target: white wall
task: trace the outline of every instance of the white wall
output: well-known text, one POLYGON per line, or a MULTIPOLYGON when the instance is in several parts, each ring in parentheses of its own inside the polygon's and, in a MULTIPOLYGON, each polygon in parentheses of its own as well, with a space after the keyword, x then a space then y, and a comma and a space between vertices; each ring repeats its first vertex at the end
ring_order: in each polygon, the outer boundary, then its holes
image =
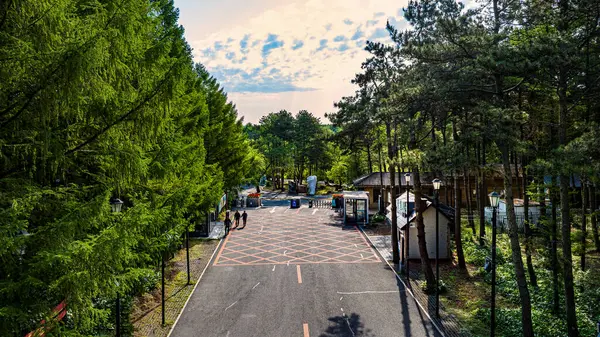
MULTIPOLYGON (((435 259, 435 250, 436 246, 435 235, 435 225, 436 221, 435 218, 436 212, 435 208, 432 206, 426 209, 423 215, 424 221, 426 240, 427 249, 430 259, 435 259)), ((441 212, 439 215, 439 258, 444 259, 448 259, 448 227, 449 221, 441 212)), ((410 231, 409 258, 412 259, 420 259, 416 223, 412 221, 410 231)))

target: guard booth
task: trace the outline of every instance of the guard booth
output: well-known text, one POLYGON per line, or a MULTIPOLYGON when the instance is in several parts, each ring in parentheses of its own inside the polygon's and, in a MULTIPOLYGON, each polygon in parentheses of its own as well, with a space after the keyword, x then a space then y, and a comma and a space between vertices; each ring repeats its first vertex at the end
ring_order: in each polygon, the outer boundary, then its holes
POLYGON ((344 224, 367 224, 369 220, 368 217, 368 210, 369 196, 368 192, 360 191, 343 191, 343 208, 344 224))

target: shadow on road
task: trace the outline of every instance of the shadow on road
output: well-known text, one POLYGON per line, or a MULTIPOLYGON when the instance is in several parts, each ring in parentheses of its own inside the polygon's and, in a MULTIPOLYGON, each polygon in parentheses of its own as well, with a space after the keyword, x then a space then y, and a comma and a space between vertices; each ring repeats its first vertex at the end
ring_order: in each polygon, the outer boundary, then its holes
MULTIPOLYGON (((414 307, 418 307, 417 301, 411 296, 407 293, 406 288, 402 282, 397 278, 397 284, 399 291, 399 298, 401 307, 402 321, 402 325, 404 328, 404 336, 411 336, 411 312, 408 307, 408 301, 414 301, 414 307)), ((424 328, 425 336, 440 336, 432 329, 436 329, 432 325, 428 318, 425 317, 420 309, 416 309, 421 324, 424 328)), ((413 311, 413 316, 416 317, 416 316, 413 311)))
POLYGON ((327 319, 335 325, 329 326, 327 330, 323 333, 318 336, 321 337, 376 337, 371 331, 370 329, 366 329, 363 324, 360 320, 360 315, 353 313, 348 316, 344 315, 340 316, 334 316, 327 319))

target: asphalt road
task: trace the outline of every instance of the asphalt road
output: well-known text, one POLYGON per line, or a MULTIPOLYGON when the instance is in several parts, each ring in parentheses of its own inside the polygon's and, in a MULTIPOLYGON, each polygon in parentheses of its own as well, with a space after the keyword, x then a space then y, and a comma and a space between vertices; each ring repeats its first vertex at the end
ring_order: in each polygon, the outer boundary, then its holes
POLYGON ((354 227, 343 227, 330 209, 311 208, 290 209, 284 206, 275 206, 249 211, 248 225, 244 229, 234 230, 223 242, 173 330, 171 336, 278 337, 383 336, 440 336, 430 322, 385 263, 369 245, 362 234, 354 227))

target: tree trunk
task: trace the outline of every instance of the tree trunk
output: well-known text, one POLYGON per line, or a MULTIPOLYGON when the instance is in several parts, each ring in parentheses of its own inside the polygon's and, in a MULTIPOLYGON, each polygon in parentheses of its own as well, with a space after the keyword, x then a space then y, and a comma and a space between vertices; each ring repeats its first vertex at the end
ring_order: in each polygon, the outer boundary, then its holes
MULTIPOLYGON (((480 184, 479 201, 480 205, 479 212, 479 229, 480 244, 483 245, 485 234, 485 208, 487 196, 487 185, 485 173, 485 169, 480 169, 480 184)), ((483 168, 485 168, 486 162, 486 142, 484 137, 482 143, 481 164, 483 168)))
POLYGON ((587 229, 587 220, 586 216, 588 199, 588 192, 585 186, 588 183, 583 179, 581 179, 581 183, 582 187, 581 189, 582 199, 581 229, 582 233, 581 238, 581 255, 580 266, 582 271, 585 271, 586 267, 586 251, 587 229))
POLYGON ((462 246, 461 229, 461 195, 458 180, 458 173, 454 177, 454 195, 455 217, 455 231, 454 229, 455 243, 459 268, 464 271, 466 270, 466 264, 463 250, 462 246))
POLYGON ((379 205, 381 214, 385 214, 386 213, 385 208, 386 210, 385 203, 385 197, 386 197, 384 188, 383 179, 383 170, 382 166, 381 149, 381 144, 379 144, 378 149, 379 174, 380 180, 380 193, 381 199, 380 197, 381 202, 377 201, 381 204, 379 205))
POLYGON ((553 312, 558 315, 559 309, 559 286, 558 282, 559 274, 558 266, 557 237, 558 228, 557 210, 558 198, 556 194, 556 177, 552 176, 552 182, 550 191, 551 211, 551 236, 552 234, 551 245, 552 281, 553 293, 553 312))
POLYGON ((592 232, 596 250, 598 252, 600 252, 600 238, 598 229, 597 216, 597 202, 595 185, 591 185, 588 187, 590 190, 590 200, 591 220, 592 232))
POLYGON ((513 261, 520 298, 523 330, 523 335, 527 337, 534 337, 531 311, 531 304, 530 295, 527 284, 522 258, 521 249, 519 241, 518 230, 515 213, 512 186, 513 181, 512 176, 509 158, 509 152, 508 147, 504 144, 497 144, 501 152, 502 161, 504 170, 504 184, 505 194, 506 212, 508 220, 508 235, 509 235, 513 261))
MULTIPOLYGON (((579 335, 576 313, 576 308, 572 264, 571 229, 570 209, 569 200, 569 177, 565 172, 561 172, 560 179, 561 218, 562 226, 563 252, 563 273, 565 292, 565 296, 567 327, 568 337, 578 337, 579 335)), ((563 146, 567 144, 568 108, 568 65, 564 62, 560 62, 558 69, 558 85, 557 89, 559 108, 559 145, 563 146)), ((560 17, 558 21, 558 32, 566 34, 569 28, 569 20, 571 20, 569 13, 569 0, 560 0, 558 5, 560 10, 560 17)), ((561 47, 566 42, 563 38, 560 43, 561 47)), ((560 48, 564 50, 567 48, 560 48)))
POLYGON ((529 178, 527 174, 523 171, 523 189, 524 193, 523 197, 524 201, 524 221, 525 243, 526 260, 527 266, 530 282, 533 287, 538 287, 537 283, 537 279, 533 265, 532 260, 532 240, 530 224, 529 213, 529 196, 526 191, 529 184, 529 178))
POLYGON ((468 223, 471 228, 473 232, 473 236, 476 236, 476 230, 473 217, 473 213, 471 195, 471 190, 470 177, 467 170, 466 167, 463 171, 463 183, 465 191, 467 208, 468 223))
POLYGON ((398 236, 397 223, 396 193, 395 182, 395 169, 394 160, 395 156, 394 151, 392 144, 391 126, 389 120, 386 123, 386 134, 388 150, 388 155, 390 162, 389 167, 390 175, 391 197, 392 224, 391 229, 392 233, 391 234, 393 262, 395 264, 399 264, 398 236))
POLYGON ((521 179, 520 181, 519 177, 518 158, 516 154, 516 152, 513 152, 514 165, 515 171, 515 178, 517 186, 517 196, 520 197, 524 195, 521 192, 525 193, 526 186, 524 185, 526 181, 524 180, 522 181, 523 183, 523 188, 521 188, 521 179))
POLYGON ((373 173, 372 166, 372 161, 370 145, 371 144, 367 144, 366 148, 367 150, 368 168, 368 173, 373 173))
POLYGON ((423 216, 424 208, 425 208, 422 201, 422 195, 420 178, 419 169, 416 167, 413 174, 414 184, 416 219, 418 243, 421 263, 422 270, 425 275, 427 286, 426 293, 431 293, 435 290, 436 280, 429 259, 426 241, 426 236, 423 216))

